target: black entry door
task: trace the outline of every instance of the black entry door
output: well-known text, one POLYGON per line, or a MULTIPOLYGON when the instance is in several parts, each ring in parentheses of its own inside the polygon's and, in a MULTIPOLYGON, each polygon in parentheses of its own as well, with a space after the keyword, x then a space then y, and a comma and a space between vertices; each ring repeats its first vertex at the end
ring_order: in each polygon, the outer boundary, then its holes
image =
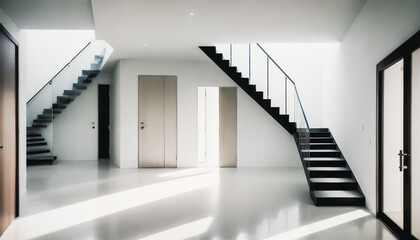
POLYGON ((420 117, 420 30, 412 37, 383 60, 377 65, 378 103, 378 146, 377 150, 378 162, 378 189, 377 193, 378 201, 378 208, 377 217, 381 220, 401 239, 420 239, 420 173, 420 128, 418 128, 420 117))
POLYGON ((98 85, 98 138, 99 136, 98 143, 98 155, 100 159, 109 159, 109 148, 110 142, 109 135, 109 85, 98 85))

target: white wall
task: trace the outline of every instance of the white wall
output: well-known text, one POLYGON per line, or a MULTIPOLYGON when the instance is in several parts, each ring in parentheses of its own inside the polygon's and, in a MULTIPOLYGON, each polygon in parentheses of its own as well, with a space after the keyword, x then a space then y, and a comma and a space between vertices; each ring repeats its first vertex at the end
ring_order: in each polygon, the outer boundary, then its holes
POLYGON ((121 130, 123 126, 121 124, 121 107, 120 109, 122 97, 121 86, 122 81, 121 78, 121 61, 119 61, 116 66, 112 75, 111 83, 110 88, 110 158, 114 161, 117 166, 122 167, 121 164, 122 155, 121 148, 121 130))
MULTIPOLYGON (((324 78, 329 70, 329 56, 334 53, 339 46, 339 43, 301 43, 297 44, 289 43, 283 43, 279 44, 260 44, 266 51, 296 84, 302 104, 311 128, 323 127, 323 91, 324 78)), ((251 44, 251 82, 257 86, 257 90, 266 92, 267 77, 266 74, 267 67, 266 60, 267 56, 263 52, 256 44, 251 44)), ((284 96, 284 82, 285 76, 281 72, 274 64, 270 62, 270 99, 272 99, 272 106, 280 107, 282 115, 285 108, 284 96)), ((232 50, 233 60, 233 66, 237 66, 239 71, 247 78, 249 75, 249 48, 248 44, 233 44, 232 50)), ((294 90, 288 81, 288 110, 293 120, 294 111, 294 107, 297 106, 297 100, 294 104, 294 90)), ((229 46, 226 44, 216 44, 218 51, 224 54, 224 59, 229 59, 229 46)))
MULTIPOLYGON (((111 144, 119 144, 119 148, 111 147, 113 160, 123 168, 138 168, 138 75, 176 75, 178 79, 178 167, 197 167, 197 88, 208 86, 237 86, 232 80, 213 63, 209 61, 203 62, 172 61, 134 60, 121 60, 115 70, 112 85, 112 123, 111 144)), ((268 167, 272 166, 287 167, 296 167, 301 165, 296 146, 291 135, 285 130, 245 93, 238 86, 238 167, 249 167, 253 166, 268 167)))
POLYGON ((21 47, 23 55, 22 62, 23 72, 21 78, 27 79, 27 89, 26 96, 28 100, 36 93, 64 67, 86 44, 95 39, 95 34, 93 30, 21 30, 21 36, 23 40, 21 47))
POLYGON ((376 65, 385 57, 420 29, 420 1, 403 0, 401 1, 368 1, 357 17, 341 43, 341 47, 339 51, 331 65, 331 72, 324 82, 324 125, 330 128, 359 182, 366 197, 367 208, 372 212, 376 213, 376 98, 376 65))
POLYGON ((23 70, 22 69, 22 63, 23 53, 21 45, 22 41, 20 34, 20 30, 14 22, 6 15, 2 9, 0 9, 0 22, 6 29, 19 43, 19 99, 19 155, 19 189, 20 193, 26 192, 26 93, 26 79, 22 77, 23 70))

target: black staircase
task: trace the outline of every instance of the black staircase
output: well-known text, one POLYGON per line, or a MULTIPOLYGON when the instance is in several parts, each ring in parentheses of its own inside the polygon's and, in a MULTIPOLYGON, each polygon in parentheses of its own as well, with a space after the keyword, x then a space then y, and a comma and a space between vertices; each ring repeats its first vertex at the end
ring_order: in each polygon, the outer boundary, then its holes
MULTIPOLYGON (((320 129, 311 129, 306 125, 308 129, 297 126, 296 122, 289 122, 289 114, 280 114, 280 107, 271 107, 271 99, 264 99, 263 92, 256 90, 256 86, 249 84, 249 79, 242 77, 242 73, 237 71, 237 67, 231 65, 229 60, 224 60, 222 54, 216 52, 216 47, 210 46, 200 46, 201 50, 252 98, 271 116, 291 134, 293 134, 298 148, 302 163, 309 187, 310 195, 315 205, 320 206, 365 206, 365 198, 348 164, 335 141, 329 129, 324 128, 320 129)), ((284 74, 288 77, 260 45, 256 44, 267 56, 267 61, 271 60, 284 74)), ((306 117, 299 100, 301 110, 307 124, 306 117)), ((290 80, 293 84, 296 90, 295 83, 290 80)))
MULTIPOLYGON (((55 103, 51 103, 50 107, 42 110, 27 128, 27 165, 36 165, 53 164, 57 157, 52 154, 46 140, 42 135, 42 130, 47 128, 53 121, 55 117, 64 111, 69 104, 75 100, 83 91, 87 89, 88 85, 96 78, 100 71, 100 67, 104 57, 103 55, 94 55, 90 67, 92 69, 81 70, 81 75, 76 79, 72 85, 72 89, 64 90, 61 96, 56 96, 55 103)), ((51 81, 46 84, 43 88, 28 101, 28 104, 33 99, 41 92, 47 88, 47 86, 53 84, 54 77, 51 81)), ((72 61, 89 46, 90 42, 87 46, 80 51, 72 61)), ((66 65, 56 76, 58 75, 68 66, 66 65)))
POLYGON ((237 67, 230 66, 229 60, 224 60, 222 54, 216 52, 216 47, 207 47, 201 46, 200 49, 211 59, 235 82, 252 98, 271 116, 291 134, 295 133, 296 129, 296 124, 292 122, 289 122, 289 115, 285 114, 281 116, 279 107, 271 107, 271 99, 264 99, 262 91, 256 91, 256 85, 251 85, 248 78, 243 78, 241 73, 237 71, 237 67))

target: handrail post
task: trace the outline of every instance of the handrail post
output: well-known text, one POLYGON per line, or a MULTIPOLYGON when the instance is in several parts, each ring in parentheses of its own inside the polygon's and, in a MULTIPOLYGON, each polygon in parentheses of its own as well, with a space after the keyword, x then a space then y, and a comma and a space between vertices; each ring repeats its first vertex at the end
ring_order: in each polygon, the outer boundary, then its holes
POLYGON ((248 58, 249 62, 249 75, 248 80, 249 78, 249 84, 251 81, 251 43, 249 43, 249 60, 248 58))
POLYGON ((229 62, 231 67, 232 65, 232 60, 233 62, 232 55, 232 44, 230 44, 230 61, 229 62))
POLYGON ((287 114, 288 113, 287 108, 287 76, 285 76, 285 114, 287 114))
POLYGON ((266 73, 267 77, 267 99, 269 99, 269 59, 267 56, 267 75, 266 73))

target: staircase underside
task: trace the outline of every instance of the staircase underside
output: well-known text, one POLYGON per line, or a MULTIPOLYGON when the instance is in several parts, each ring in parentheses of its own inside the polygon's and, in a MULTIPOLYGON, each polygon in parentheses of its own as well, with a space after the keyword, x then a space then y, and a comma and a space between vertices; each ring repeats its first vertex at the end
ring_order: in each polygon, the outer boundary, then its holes
MULTIPOLYGON (((51 104, 51 107, 43 110, 32 122, 31 126, 27 128, 27 165, 40 165, 53 164, 57 157, 52 154, 46 140, 42 135, 42 130, 48 127, 50 123, 52 123, 55 118, 66 109, 67 105, 71 103, 86 90, 89 84, 96 78, 100 71, 98 70, 82 70, 82 75, 77 78, 73 84, 72 89, 64 90, 63 94, 57 97, 56 102, 51 104)), ((96 68, 102 61, 104 56, 95 55, 95 62, 90 65, 96 68)))
POLYGON ((332 135, 328 129, 310 129, 310 142, 309 146, 301 147, 299 141, 299 132, 296 128, 296 123, 290 122, 288 115, 281 115, 279 107, 271 107, 271 100, 263 98, 263 92, 257 91, 256 86, 249 83, 249 78, 243 78, 241 73, 237 71, 236 67, 230 66, 229 61, 223 59, 223 55, 216 52, 216 48, 212 46, 200 46, 200 49, 236 83, 270 115, 290 133, 294 136, 299 152, 309 187, 311 197, 315 205, 320 206, 365 206, 365 198, 347 162, 343 156, 332 135))

